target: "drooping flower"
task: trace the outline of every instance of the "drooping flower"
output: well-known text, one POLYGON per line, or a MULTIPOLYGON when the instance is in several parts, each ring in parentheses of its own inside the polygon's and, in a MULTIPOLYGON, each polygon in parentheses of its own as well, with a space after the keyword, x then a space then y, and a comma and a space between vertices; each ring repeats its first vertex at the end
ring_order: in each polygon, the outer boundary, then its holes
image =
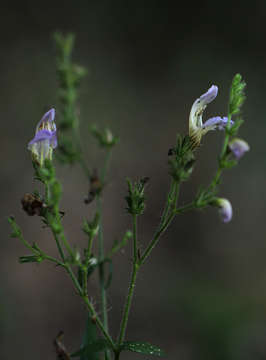
MULTIPOLYGON (((199 146, 201 141, 202 136, 206 134, 208 131, 217 129, 222 131, 226 126, 228 121, 228 117, 222 117, 218 116, 210 118, 204 124, 202 120, 202 115, 204 111, 208 104, 212 102, 216 97, 218 93, 218 86, 212 85, 207 92, 202 95, 193 103, 190 114, 189 121, 189 135, 192 141, 193 147, 199 146)), ((230 124, 234 123, 231 120, 230 124)))
POLYGON ((28 147, 32 154, 34 160, 41 166, 42 166, 45 159, 52 159, 52 152, 57 146, 56 126, 54 121, 55 115, 55 109, 51 108, 48 112, 46 112, 42 118, 38 123, 36 128, 35 137, 29 142, 28 147))
POLYGON ((222 198, 217 198, 213 205, 218 207, 219 208, 219 212, 222 222, 227 223, 231 221, 233 213, 231 204, 229 201, 229 200, 222 198))
POLYGON ((229 142, 228 146, 231 152, 236 159, 237 160, 239 160, 245 153, 246 152, 250 150, 249 144, 245 141, 239 138, 234 138, 229 142))

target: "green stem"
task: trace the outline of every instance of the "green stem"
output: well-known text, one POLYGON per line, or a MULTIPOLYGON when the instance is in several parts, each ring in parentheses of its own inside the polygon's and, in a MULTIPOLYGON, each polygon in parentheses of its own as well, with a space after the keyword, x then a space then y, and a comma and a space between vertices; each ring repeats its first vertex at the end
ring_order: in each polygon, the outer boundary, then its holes
POLYGON ((54 231, 52 230, 54 237, 54 238, 56 242, 57 247, 60 255, 63 261, 64 263, 65 261, 65 256, 63 250, 61 246, 60 241, 58 237, 58 234, 54 231))
POLYGON ((189 211, 195 209, 196 207, 194 202, 192 202, 182 207, 177 208, 175 211, 176 214, 181 214, 187 211, 189 211))
POLYGON ((79 295, 82 296, 83 296, 83 291, 79 283, 79 282, 76 277, 72 270, 70 265, 66 263, 65 266, 64 266, 70 276, 75 287, 78 292, 79 295))
POLYGON ((170 187, 169 193, 168 194, 167 199, 164 210, 162 215, 161 220, 159 227, 165 222, 166 218, 167 217, 173 200, 172 198, 175 187, 174 186, 174 181, 172 180, 170 187))
POLYGON ((116 347, 111 337, 98 316, 92 304, 89 300, 88 298, 89 297, 84 294, 80 285, 69 264, 65 264, 65 267, 70 276, 75 287, 79 294, 83 299, 88 309, 95 321, 98 327, 101 331, 103 335, 110 345, 114 352, 116 351, 116 347))
MULTIPOLYGON (((107 302, 105 284, 104 261, 103 261, 105 256, 104 251, 103 231, 102 218, 102 214, 101 193, 97 197, 97 209, 99 216, 99 226, 98 245, 99 243, 98 255, 100 264, 99 267, 99 281, 100 287, 101 303, 101 307, 103 319, 103 324, 104 328, 108 333, 108 321, 107 306, 107 302)), ((104 185, 105 178, 108 170, 109 164, 111 157, 111 149, 108 149, 107 152, 100 180, 103 187, 104 185)), ((105 353, 105 359, 107 360, 110 358, 108 350, 105 353)))
POLYGON ((66 238, 63 232, 63 229, 60 234, 60 236, 71 258, 72 259, 74 259, 74 255, 73 251, 66 238))
POLYGON ((64 263, 60 261, 55 258, 51 257, 52 256, 47 255, 41 251, 40 252, 40 253, 44 259, 48 260, 54 263, 59 266, 65 267, 65 264, 64 263))
POLYGON ((123 343, 125 336, 126 329, 128 321, 130 309, 134 292, 137 274, 139 268, 139 264, 134 264, 130 282, 129 289, 123 313, 122 320, 120 328, 120 332, 118 340, 118 344, 119 346, 123 343))
POLYGON ((106 339, 115 353, 116 349, 116 346, 108 332, 105 328, 104 325, 99 318, 93 306, 89 300, 88 297, 84 296, 83 297, 84 301, 88 309, 96 323, 99 328, 106 339))
POLYGON ((138 259, 138 254, 137 237, 137 216, 135 213, 133 216, 133 258, 134 264, 136 264, 138 259))
POLYGON ((106 330, 108 330, 108 320, 107 307, 107 303, 105 285, 104 263, 103 261, 104 259, 104 245, 103 241, 102 220, 102 212, 101 199, 98 195, 97 198, 97 209, 99 216, 99 235, 98 233, 99 246, 98 255, 100 264, 99 265, 99 280, 100 286, 101 302, 101 306, 103 318, 103 324, 106 330))
POLYGON ((39 255, 38 253, 39 252, 34 249, 32 247, 28 242, 29 241, 25 240, 24 236, 20 233, 18 236, 18 237, 24 245, 26 247, 34 253, 34 254, 39 255))
POLYGON ((128 321, 130 309, 131 308, 132 300, 134 292, 136 280, 138 270, 139 270, 138 258, 137 247, 137 216, 135 213, 133 216, 133 266, 130 283, 127 298, 125 304, 121 323, 119 336, 118 341, 118 345, 120 346, 124 340, 128 321))
POLYGON ((174 185, 174 196, 173 207, 170 214, 161 225, 157 231, 156 232, 153 238, 150 243, 146 249, 139 262, 140 265, 144 264, 144 263, 150 254, 153 249, 157 244, 159 240, 161 235, 165 232, 175 216, 177 211, 176 206, 177 208, 177 204, 179 193, 179 183, 176 182, 174 185))
POLYGON ((86 262, 87 267, 92 253, 92 246, 94 237, 91 233, 88 238, 88 247, 86 261, 86 262))

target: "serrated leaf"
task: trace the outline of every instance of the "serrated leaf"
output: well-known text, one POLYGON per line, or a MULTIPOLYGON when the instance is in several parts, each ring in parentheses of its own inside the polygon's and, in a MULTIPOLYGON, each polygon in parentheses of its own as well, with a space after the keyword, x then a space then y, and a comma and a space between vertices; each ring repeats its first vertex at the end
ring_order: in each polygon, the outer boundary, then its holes
POLYGON ((160 348, 149 343, 144 342, 138 342, 126 341, 128 342, 124 342, 121 346, 121 350, 125 350, 129 351, 136 352, 148 355, 162 356, 166 356, 165 355, 164 351, 160 349, 160 348))
POLYGON ((97 353, 105 350, 109 348, 110 348, 110 346, 108 342, 104 339, 99 339, 89 343, 88 344, 77 351, 71 354, 71 357, 76 357, 87 356, 87 358, 85 357, 84 359, 91 359, 91 354, 97 353))

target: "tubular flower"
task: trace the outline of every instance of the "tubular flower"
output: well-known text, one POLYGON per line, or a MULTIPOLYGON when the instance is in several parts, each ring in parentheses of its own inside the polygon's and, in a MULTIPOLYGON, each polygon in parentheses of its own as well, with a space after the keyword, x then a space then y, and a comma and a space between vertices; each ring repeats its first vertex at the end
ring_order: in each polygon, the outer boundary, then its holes
POLYGON ((245 153, 246 152, 250 150, 249 144, 245 141, 239 138, 235 138, 229 142, 228 146, 230 151, 236 159, 237 160, 239 160, 245 153))
POLYGON ((55 115, 55 109, 51 108, 48 112, 47 111, 37 125, 36 129, 35 136, 28 144, 28 148, 31 152, 34 160, 41 166, 42 166, 45 159, 52 159, 52 155, 53 149, 57 147, 56 125, 54 121, 55 115))
POLYGON ((219 198, 216 200, 214 205, 218 207, 219 208, 219 212, 222 222, 227 223, 231 221, 233 213, 231 204, 229 201, 229 200, 223 198, 219 198))
MULTIPOLYGON (((204 111, 208 104, 212 102, 216 97, 218 93, 218 86, 212 85, 207 92, 202 95, 193 103, 190 114, 189 121, 189 135, 192 141, 193 147, 195 148, 200 145, 201 137, 207 133, 208 131, 217 129, 222 130, 225 128, 228 121, 228 117, 220 117, 220 116, 209 118, 204 124, 202 120, 202 115, 204 111)), ((233 124, 232 120, 230 123, 233 124)))

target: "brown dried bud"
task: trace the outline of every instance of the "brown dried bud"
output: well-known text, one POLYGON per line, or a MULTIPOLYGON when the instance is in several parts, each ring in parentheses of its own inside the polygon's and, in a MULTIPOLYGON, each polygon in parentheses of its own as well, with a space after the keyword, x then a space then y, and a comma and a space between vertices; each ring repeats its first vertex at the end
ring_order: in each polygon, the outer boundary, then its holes
POLYGON ((41 215, 42 209, 46 207, 46 206, 43 201, 40 200, 37 196, 32 194, 26 193, 21 200, 22 207, 25 212, 30 216, 38 215, 39 216, 41 215))

